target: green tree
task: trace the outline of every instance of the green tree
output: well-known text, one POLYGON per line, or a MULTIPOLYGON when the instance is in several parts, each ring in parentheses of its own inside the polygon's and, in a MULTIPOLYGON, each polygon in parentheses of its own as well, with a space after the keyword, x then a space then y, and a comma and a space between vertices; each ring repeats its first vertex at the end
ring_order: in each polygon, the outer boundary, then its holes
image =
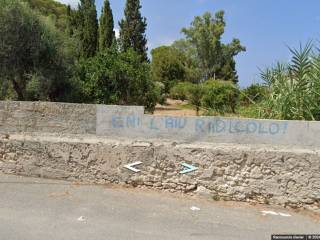
POLYGON ((190 102, 195 108, 197 116, 199 115, 199 112, 202 104, 202 100, 204 92, 204 89, 202 84, 193 84, 189 89, 188 95, 188 99, 190 102))
POLYGON ((184 39, 181 39, 176 41, 170 46, 173 48, 178 50, 184 57, 185 77, 184 81, 188 81, 193 83, 197 83, 201 82, 202 75, 202 71, 199 66, 199 61, 197 57, 197 53, 195 48, 194 48, 190 42, 184 39))
POLYGON ((102 51, 111 47, 115 40, 114 22, 113 18, 112 9, 111 9, 109 0, 105 0, 100 19, 99 34, 99 50, 102 51))
POLYGON ((241 105, 248 106, 252 104, 256 104, 262 101, 266 97, 267 91, 267 87, 259 84, 253 84, 248 87, 244 89, 241 90, 240 101, 241 105))
POLYGON ((179 81, 183 81, 185 78, 186 72, 184 64, 185 62, 184 56, 181 52, 174 48, 166 46, 162 46, 151 51, 152 57, 152 62, 151 66, 152 76, 154 80, 158 82, 162 82, 165 86, 165 93, 169 93, 171 87, 179 81))
POLYGON ((217 71, 216 76, 217 78, 221 77, 221 80, 230 80, 234 83, 238 83, 238 74, 237 76, 235 57, 236 56, 243 51, 246 51, 246 47, 242 46, 239 39, 233 39, 231 43, 222 45, 222 54, 220 66, 217 71))
POLYGON ((234 39, 231 44, 224 44, 220 41, 224 32, 226 24, 224 18, 224 11, 220 11, 215 14, 214 18, 208 11, 202 17, 198 16, 194 19, 189 28, 182 29, 182 31, 186 36, 186 41, 189 42, 189 46, 195 50, 189 50, 189 52, 196 54, 196 61, 203 73, 202 80, 207 80, 210 78, 225 80, 232 80, 233 82, 237 82, 238 78, 236 73, 234 57, 242 51, 245 51, 245 47, 243 47, 238 39, 234 39))
POLYGON ((120 44, 122 51, 126 51, 131 48, 135 51, 142 56, 142 61, 148 61, 147 50, 147 41, 145 32, 147 27, 146 18, 141 16, 140 8, 141 10, 140 0, 127 0, 125 9, 124 13, 126 17, 119 22, 120 28, 120 44))
POLYGON ((50 18, 55 25, 60 31, 65 32, 67 28, 68 24, 67 17, 67 6, 54 0, 22 0, 26 2, 27 2, 32 9, 39 12, 41 15, 50 18))
POLYGON ((98 26, 97 13, 95 4, 95 0, 81 0, 78 8, 76 20, 77 21, 76 25, 77 25, 78 36, 80 41, 80 57, 87 58, 92 57, 96 54, 98 41, 98 26))
POLYGON ((67 8, 67 25, 66 32, 68 36, 72 37, 74 33, 75 22, 74 21, 74 12, 76 12, 72 10, 70 5, 68 5, 67 8))
POLYGON ((154 83, 150 78, 150 71, 148 63, 141 63, 141 56, 134 51, 130 49, 128 51, 119 53, 115 49, 111 48, 103 52, 101 52, 94 57, 86 60, 82 60, 81 64, 77 67, 77 82, 81 83, 84 100, 86 102, 108 104, 133 105, 142 105, 148 110, 152 112, 159 98, 157 93, 159 92, 154 83))
POLYGON ((70 72, 70 66, 72 59, 68 57, 68 48, 61 33, 56 30, 55 27, 29 8, 26 4, 16 0, 0 0, 0 77, 1 85, 12 85, 7 88, 15 91, 18 100, 48 100, 57 101, 61 99, 68 88, 68 79, 70 72))
POLYGON ((203 84, 204 90, 202 101, 203 106, 208 109, 221 114, 228 112, 236 113, 235 112, 236 106, 238 98, 240 92, 236 85, 233 83, 229 81, 224 81, 211 80, 207 81, 203 84))
POLYGON ((193 83, 189 82, 180 82, 170 89, 170 97, 173 99, 184 101, 189 98, 189 91, 194 85, 193 83))

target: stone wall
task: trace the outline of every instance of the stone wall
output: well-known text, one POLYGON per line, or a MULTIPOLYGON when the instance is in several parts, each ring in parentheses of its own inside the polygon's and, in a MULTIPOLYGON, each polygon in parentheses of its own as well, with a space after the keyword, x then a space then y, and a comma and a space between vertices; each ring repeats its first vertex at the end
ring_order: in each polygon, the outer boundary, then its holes
POLYGON ((258 144, 279 145, 297 147, 320 147, 320 122, 292 121, 264 120, 233 118, 211 117, 179 117, 163 116, 141 115, 128 115, 124 113, 119 114, 111 112, 103 115, 97 115, 97 123, 96 134, 102 136, 119 136, 142 140, 149 139, 167 139, 172 141, 193 143, 196 142, 250 144, 258 144))
POLYGON ((123 137, 142 140, 163 139, 178 142, 185 142, 192 143, 196 142, 223 143, 250 144, 266 144, 274 146, 284 146, 318 148, 320 147, 320 122, 263 120, 227 118, 215 117, 182 117, 156 116, 144 114, 144 108, 136 106, 114 106, 36 102, 0 102, 0 133, 29 132, 42 132, 65 134, 92 134, 107 137, 123 137))
POLYGON ((63 134, 67 133, 82 134, 95 134, 96 130, 96 109, 95 105, 76 104, 37 102, 6 102, 0 101, 0 133, 21 132, 39 132, 58 133, 63 134))
POLYGON ((2 138, 0 142, 0 171, 4 173, 40 177, 80 181, 87 183, 124 183, 136 186, 144 186, 171 191, 192 192, 197 191, 206 194, 214 199, 244 201, 275 204, 294 207, 304 207, 314 210, 320 210, 320 160, 318 151, 280 148, 273 149, 262 146, 249 146, 214 144, 179 144, 161 141, 141 142, 129 140, 108 140, 104 138, 88 137, 67 137, 51 136, 11 135, 2 138), (179 173, 184 169, 182 162, 195 166, 198 170, 185 174, 179 173), (124 166, 137 161, 142 161, 141 165, 135 167, 142 172, 135 173, 124 166))
POLYGON ((167 117, 144 115, 144 107, 112 106, 33 102, 0 102, 0 172, 13 174, 71 180, 78 180, 89 183, 126 183, 138 186, 145 186, 172 191, 193 192, 195 191, 205 193, 214 199, 261 202, 296 207, 305 207, 315 210, 320 210, 320 159, 319 155, 320 141, 320 122, 286 121, 222 118, 214 117, 167 117), (136 173, 124 166, 136 162, 142 162, 137 168, 141 171, 136 173), (185 174, 180 173, 184 168, 182 164, 189 164, 197 169, 185 174))

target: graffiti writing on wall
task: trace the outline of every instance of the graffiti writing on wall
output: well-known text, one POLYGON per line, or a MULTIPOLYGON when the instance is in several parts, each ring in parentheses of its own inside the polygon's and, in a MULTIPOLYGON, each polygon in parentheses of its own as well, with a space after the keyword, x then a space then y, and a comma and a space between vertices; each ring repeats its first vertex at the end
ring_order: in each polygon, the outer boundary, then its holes
POLYGON ((120 116, 114 115, 112 118, 112 128, 119 129, 145 129, 149 131, 182 131, 184 130, 193 131, 198 134, 247 134, 270 135, 286 134, 288 126, 288 122, 284 121, 268 121, 246 120, 225 119, 217 118, 204 118, 162 117, 120 116))

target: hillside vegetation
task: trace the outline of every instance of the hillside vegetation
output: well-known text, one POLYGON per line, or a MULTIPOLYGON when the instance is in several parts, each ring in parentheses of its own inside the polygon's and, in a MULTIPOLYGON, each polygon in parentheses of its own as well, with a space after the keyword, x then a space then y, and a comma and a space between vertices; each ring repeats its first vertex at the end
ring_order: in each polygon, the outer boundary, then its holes
POLYGON ((224 11, 206 12, 200 16, 195 16, 190 25, 182 28, 182 38, 175 41, 169 46, 161 46, 148 50, 147 35, 147 19, 141 15, 141 0, 126 0, 123 17, 119 23, 120 37, 116 37, 114 29, 115 25, 110 0, 105 0, 99 18, 94 0, 81 0, 77 9, 73 9, 54 0, 0 0, 0 100, 39 101, 56 101, 99 104, 128 105, 142 105, 150 112, 154 112, 157 102, 166 107, 166 102, 170 105, 170 98, 177 102, 183 102, 177 108, 192 110, 199 115, 219 115, 261 118, 312 120, 320 120, 320 49, 311 43, 296 49, 290 49, 293 61, 278 64, 261 72, 262 85, 251 85, 246 89, 239 89, 236 65, 237 56, 247 50, 237 37, 228 42, 223 40, 227 25, 224 11))
POLYGON ((68 20, 67 11, 68 7, 64 4, 58 2, 54 0, 25 0, 23 1, 27 2, 32 9, 37 11, 42 15, 46 17, 49 17, 55 24, 57 28, 63 31, 67 30, 68 20))

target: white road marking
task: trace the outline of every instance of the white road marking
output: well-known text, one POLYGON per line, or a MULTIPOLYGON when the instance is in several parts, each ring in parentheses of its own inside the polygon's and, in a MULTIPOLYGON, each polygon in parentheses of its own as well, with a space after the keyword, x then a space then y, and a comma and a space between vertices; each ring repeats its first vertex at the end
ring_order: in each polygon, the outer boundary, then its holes
POLYGON ((291 215, 289 214, 279 212, 269 211, 261 211, 262 215, 264 216, 269 215, 278 216, 287 217, 291 217, 291 215))

